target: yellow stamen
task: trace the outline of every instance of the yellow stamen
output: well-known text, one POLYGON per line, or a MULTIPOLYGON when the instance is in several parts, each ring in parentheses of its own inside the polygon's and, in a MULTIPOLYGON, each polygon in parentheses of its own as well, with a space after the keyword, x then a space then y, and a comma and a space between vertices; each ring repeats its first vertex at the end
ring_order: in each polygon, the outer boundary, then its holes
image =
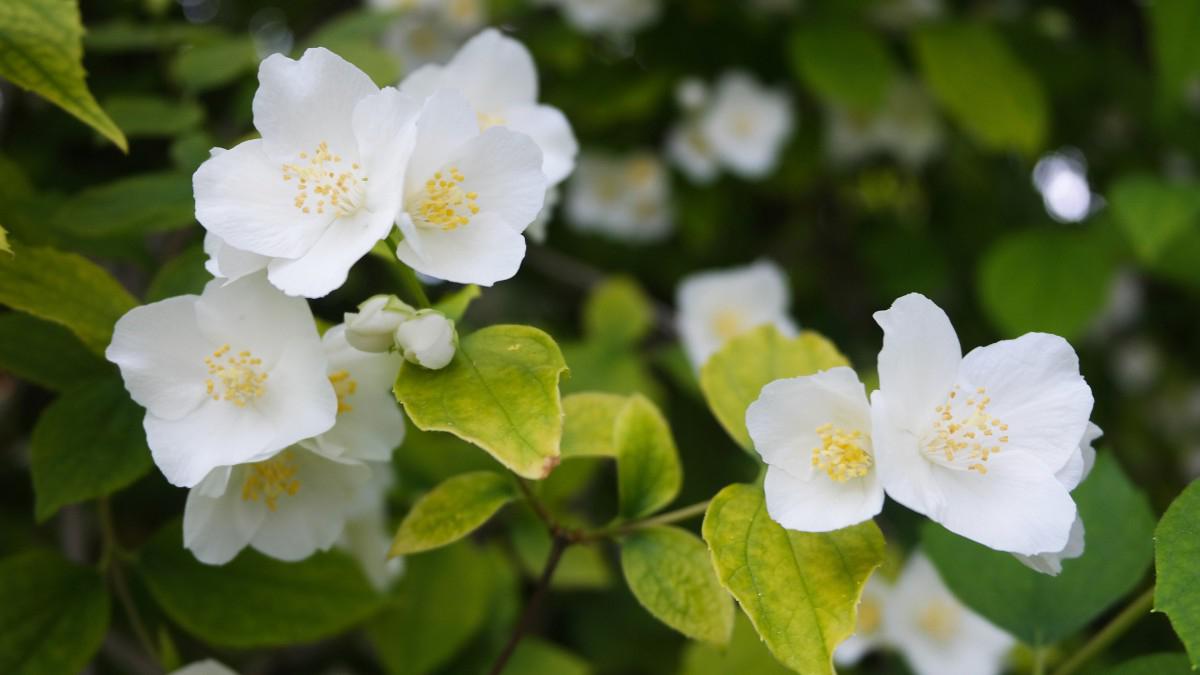
POLYGON ((844 482, 852 478, 860 478, 867 474, 873 462, 872 457, 863 447, 863 432, 856 430, 850 432, 827 423, 818 427, 816 431, 822 443, 822 447, 814 448, 812 452, 812 466, 825 471, 829 478, 837 482, 844 482))
POLYGON ((463 190, 462 185, 467 178, 456 168, 449 168, 445 174, 439 171, 426 181, 422 198, 418 200, 416 219, 429 227, 440 227, 444 230, 452 230, 468 224, 472 215, 479 214, 478 193, 463 190))
POLYGON ((367 182, 367 178, 361 175, 359 163, 352 163, 350 170, 340 170, 344 160, 330 151, 327 142, 322 141, 311 155, 303 151, 298 157, 306 162, 282 164, 282 177, 285 182, 297 179, 297 194, 293 201, 293 206, 305 214, 311 214, 313 207, 318 215, 323 215, 327 205, 333 210, 333 217, 352 215, 362 205, 364 188, 361 184, 367 182), (318 200, 314 206, 310 206, 309 201, 314 196, 318 200))
POLYGON ((349 372, 343 369, 331 373, 328 377, 335 391, 337 399, 337 415, 353 410, 352 406, 347 402, 350 396, 356 393, 357 387, 357 382, 351 378, 349 372))
POLYGON ((271 512, 276 511, 278 499, 284 496, 295 496, 302 485, 296 477, 297 469, 294 455, 291 450, 287 450, 270 459, 250 465, 248 469, 249 473, 242 486, 242 500, 247 501, 257 501, 261 498, 271 512))
POLYGON ((933 434, 924 445, 925 452, 930 456, 949 463, 961 462, 965 459, 967 469, 983 475, 987 473, 986 463, 992 454, 998 453, 1009 440, 1007 435, 994 437, 994 429, 1007 430, 1008 426, 988 412, 991 401, 984 387, 979 387, 963 401, 957 396, 961 388, 956 386, 948 395, 945 403, 936 407, 933 434))
POLYGON ((224 344, 203 360, 210 376, 205 382, 206 394, 216 401, 223 400, 228 401, 239 407, 243 407, 264 394, 266 390, 265 382, 268 378, 268 373, 260 371, 262 362, 247 350, 240 351, 235 355, 230 355, 231 350, 230 345, 224 344))

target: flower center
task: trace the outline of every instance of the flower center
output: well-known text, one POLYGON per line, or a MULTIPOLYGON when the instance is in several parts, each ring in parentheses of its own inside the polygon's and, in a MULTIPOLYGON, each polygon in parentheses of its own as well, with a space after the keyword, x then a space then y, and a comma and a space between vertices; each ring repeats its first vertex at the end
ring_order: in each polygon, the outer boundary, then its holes
POLYGON ((276 510, 278 499, 283 496, 295 496, 302 485, 296 477, 297 471, 295 459, 292 450, 286 450, 270 459, 250 465, 248 474, 242 486, 242 500, 247 501, 257 501, 261 499, 272 513, 276 510))
POLYGON ((480 131, 496 126, 505 126, 506 120, 502 115, 483 112, 477 112, 477 119, 480 131))
POLYGON ((416 219, 428 227, 440 227, 444 230, 450 230, 469 224, 471 216, 477 214, 480 209, 477 202, 478 196, 477 192, 465 192, 460 185, 467 179, 457 168, 450 168, 445 173, 438 171, 425 184, 423 194, 418 200, 416 219))
POLYGON ((1008 425, 988 412, 991 399, 983 387, 977 388, 974 394, 966 395, 957 384, 949 393, 945 403, 935 408, 936 417, 933 427, 933 436, 925 438, 924 449, 927 456, 952 465, 963 466, 982 475, 987 473, 986 463, 991 455, 1001 451, 1003 445, 1008 443, 1008 425))
POLYGON ((737 137, 744 139, 750 137, 755 127, 755 121, 753 116, 747 112, 743 111, 734 115, 731 125, 733 134, 737 137))
POLYGON ((285 182, 296 180, 297 193, 293 201, 294 207, 303 213, 324 215, 329 208, 334 217, 351 215, 359 209, 363 202, 367 177, 361 174, 359 163, 350 163, 348 170, 341 157, 332 153, 326 141, 322 141, 312 153, 300 152, 298 163, 286 163, 282 165, 282 177, 285 182))
POLYGON ((848 431, 827 423, 815 429, 822 443, 822 447, 814 448, 812 452, 812 466, 825 471, 829 478, 837 482, 844 482, 851 478, 860 478, 867 474, 872 464, 872 457, 863 447, 863 433, 859 431, 848 431))
POLYGON ((935 599, 930 602, 922 609, 917 618, 917 624, 922 630, 937 641, 946 642, 954 636, 958 628, 961 610, 959 606, 949 601, 942 599, 935 599))
POLYGON ((226 400, 241 408, 264 394, 266 390, 265 384, 269 374, 260 371, 261 359, 254 357, 250 351, 241 351, 236 354, 232 353, 230 345, 224 344, 204 360, 210 377, 206 379, 206 393, 214 400, 226 400))
POLYGON ((337 415, 350 411, 354 408, 346 401, 357 391, 357 382, 351 378, 349 372, 343 369, 331 373, 328 378, 334 388, 337 399, 337 415))
POLYGON ((715 313, 712 320, 712 328, 716 335, 723 340, 727 340, 741 333, 743 329, 744 319, 743 313, 735 308, 724 308, 715 313))

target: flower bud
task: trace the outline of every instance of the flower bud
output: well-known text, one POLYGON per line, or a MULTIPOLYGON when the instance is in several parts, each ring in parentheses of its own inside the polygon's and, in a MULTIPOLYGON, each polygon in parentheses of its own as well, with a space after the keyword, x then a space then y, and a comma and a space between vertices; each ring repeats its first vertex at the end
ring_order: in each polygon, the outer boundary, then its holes
POLYGON ((394 344, 394 334, 399 325, 414 314, 414 309, 394 296, 386 295, 375 295, 358 305, 359 312, 344 314, 346 328, 345 337, 351 346, 361 351, 378 353, 388 351, 394 344))
POLYGON ((402 322, 395 330, 395 343, 407 361, 432 369, 439 369, 447 365, 453 358, 457 344, 454 322, 435 310, 422 310, 414 316, 402 322))

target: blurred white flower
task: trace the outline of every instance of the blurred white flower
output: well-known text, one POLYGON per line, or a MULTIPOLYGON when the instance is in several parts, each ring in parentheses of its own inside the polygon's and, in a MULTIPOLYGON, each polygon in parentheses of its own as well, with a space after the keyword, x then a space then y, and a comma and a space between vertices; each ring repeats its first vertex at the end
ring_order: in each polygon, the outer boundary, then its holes
POLYGON ((641 243, 662 240, 672 231, 673 223, 670 201, 669 173, 656 156, 646 152, 636 152, 622 156, 585 152, 580 158, 577 169, 569 184, 566 200, 566 213, 568 220, 577 230, 595 232, 619 240, 641 243))
POLYGON ((401 13, 383 34, 383 48, 396 56, 406 74, 426 64, 439 62, 449 58, 468 36, 488 22, 486 0, 368 0, 367 4, 374 9, 401 13))
POLYGON ((741 71, 728 71, 718 79, 706 109, 698 120, 699 130, 719 161, 733 172, 746 178, 760 178, 775 170, 780 152, 790 137, 793 129, 793 107, 789 97, 782 91, 762 86, 748 73, 741 71))
POLYGON ((891 584, 883 578, 882 574, 878 570, 868 578, 864 586, 857 610, 857 621, 855 631, 851 636, 838 645, 834 653, 834 661, 839 666, 853 666, 871 651, 887 645, 887 638, 884 628, 884 609, 890 600, 892 589, 891 584))
POLYGON ((694 183, 705 184, 711 183, 717 176, 719 172, 718 160, 711 145, 705 136, 698 122, 694 119, 680 123, 668 133, 666 152, 669 159, 694 183))
POLYGON ((874 316, 885 334, 878 360, 880 388, 872 394, 872 436, 880 477, 888 496, 960 535, 998 550, 1027 555, 1064 551, 1077 513, 1069 490, 1055 475, 1078 456, 1093 404, 1091 391, 1079 371, 1078 358, 1068 342, 1057 336, 1035 332, 974 350, 963 357, 957 336, 945 313, 925 296, 909 294, 874 316))
POLYGON ((557 187, 552 187, 547 190, 542 208, 535 219, 526 230, 525 234, 528 238, 536 243, 545 243, 548 227, 555 209, 561 200, 561 190, 557 187))
POLYGON ((421 310, 415 316, 402 322, 397 328, 395 334, 396 347, 402 352, 405 360, 430 369, 441 369, 451 362, 457 347, 457 338, 454 322, 435 310, 421 310))
POLYGON ((930 97, 918 83, 901 78, 893 84, 880 110, 872 115, 856 113, 837 106, 830 106, 827 110, 826 150, 833 161, 847 164, 860 161, 876 153, 888 154, 904 165, 915 168, 922 166, 941 149, 945 136, 944 126, 930 97))
POLYGON ((1102 206, 1103 200, 1100 196, 1092 194, 1087 178, 1087 168, 1084 156, 1077 150, 1070 149, 1060 152, 1049 153, 1038 160, 1032 175, 1033 184, 1041 195, 1047 213, 1056 221, 1069 223, 1081 221, 1102 206))
POLYGON ((542 0, 541 4, 557 6, 569 24, 584 33, 605 33, 623 35, 635 32, 654 22, 659 16, 661 9, 660 0, 542 0))
POLYGON ((884 493, 876 472, 870 433, 870 410, 865 388, 851 368, 839 367, 808 376, 777 380, 766 385, 746 413, 746 424, 756 450, 767 464, 764 488, 767 509, 771 519, 788 529, 809 532, 824 532, 844 528, 873 518, 882 508, 884 493))
POLYGON ((394 345, 394 333, 399 324, 416 313, 414 309, 393 295, 375 295, 358 305, 358 312, 344 313, 345 337, 352 348, 365 352, 382 353, 391 350, 394 345))
POLYGON ((398 258, 416 271, 442 280, 488 286, 515 275, 526 252, 522 233, 542 209, 547 185, 542 170, 542 153, 529 136, 503 127, 491 127, 481 132, 475 110, 467 100, 454 90, 440 90, 425 100, 417 125, 416 141, 402 183, 403 207, 396 220, 404 237, 395 251, 398 258))
POLYGON ((220 663, 211 659, 195 662, 174 671, 169 675, 237 675, 237 673, 220 663))
POLYGON ((764 324, 774 324, 785 336, 794 336, 798 329, 788 314, 790 295, 787 277, 777 265, 769 261, 760 261, 749 265, 722 270, 701 272, 685 277, 678 286, 676 327, 691 362, 697 369, 729 339, 764 324))
POLYGON ((197 220, 220 241, 210 241, 211 268, 226 274, 243 273, 261 266, 262 259, 248 258, 234 270, 227 247, 265 258, 269 281, 289 295, 320 297, 342 285, 352 265, 389 233, 403 195, 394 187, 400 183, 413 143, 418 104, 391 88, 380 90, 357 68, 325 49, 313 48, 296 61, 277 54, 264 59, 259 70, 260 85, 254 99, 254 122, 263 138, 244 142, 229 150, 217 150, 196 172, 193 179, 197 220))
POLYGON ((905 30, 927 21, 940 17, 944 12, 943 0, 883 0, 873 4, 870 8, 869 14, 879 25, 892 30, 905 30))
POLYGON ((390 526, 387 516, 387 494, 394 482, 394 475, 389 464, 382 464, 375 467, 367 484, 359 489, 354 499, 343 533, 336 546, 346 551, 358 561, 369 581, 380 591, 385 591, 396 578, 402 574, 405 560, 401 557, 388 558, 394 530, 390 526))
POLYGON ((297 441, 323 433, 334 425, 338 399, 326 373, 327 360, 306 301, 287 297, 269 285, 262 273, 227 284, 219 280, 210 281, 201 295, 179 296, 133 309, 118 321, 106 357, 118 366, 131 397, 147 410, 144 424, 153 459, 171 484, 192 487, 217 467, 264 460, 297 441))
POLYGON ((557 184, 566 178, 574 168, 578 145, 569 123, 560 110, 551 106, 538 104, 538 76, 532 56, 520 42, 504 35, 495 29, 488 28, 469 40, 445 66, 426 65, 410 74, 399 86, 402 93, 423 100, 442 89, 455 89, 464 96, 473 108, 481 130, 497 125, 529 135, 541 150, 543 157, 542 170, 551 185, 557 184))
POLYGON ((884 641, 901 652, 916 675, 996 675, 1004 669, 1005 659, 1016 642, 1010 635, 994 626, 961 603, 945 586, 931 562, 918 551, 912 553, 900 575, 884 601, 883 618, 884 641))

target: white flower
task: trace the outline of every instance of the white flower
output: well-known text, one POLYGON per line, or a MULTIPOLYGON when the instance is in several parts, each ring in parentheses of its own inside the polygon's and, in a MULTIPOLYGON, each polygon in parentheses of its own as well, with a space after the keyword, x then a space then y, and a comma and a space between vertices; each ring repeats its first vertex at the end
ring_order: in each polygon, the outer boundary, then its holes
POLYGON ((684 278, 678 286, 676 327, 691 362, 697 369, 728 340, 761 325, 773 324, 786 336, 794 336, 798 329, 787 313, 790 297, 786 275, 776 264, 764 260, 742 267, 697 273, 684 278))
POLYGON ((766 385, 746 413, 746 424, 756 450, 768 465, 764 485, 767 510, 771 518, 787 529, 810 532, 823 532, 844 528, 870 519, 881 511, 884 495, 875 470, 870 433, 870 410, 864 386, 850 367, 838 367, 809 376, 777 380, 766 385))
POLYGON ((433 18, 460 32, 476 30, 487 21, 487 8, 484 0, 368 0, 367 4, 374 9, 389 11, 402 11, 407 16, 414 14, 433 18))
POLYGON ((698 122, 700 131, 716 157, 734 173, 750 178, 762 177, 774 170, 781 150, 791 135, 793 127, 793 109, 789 97, 783 92, 763 87, 748 72, 730 71, 721 76, 715 86, 708 108, 698 122))
POLYGON ((299 440, 325 432, 333 426, 337 408, 336 394, 326 375, 326 361, 311 313, 305 300, 287 297, 270 286, 261 273, 227 284, 219 280, 210 281, 201 294, 175 297, 131 310, 117 322, 106 357, 118 365, 132 398, 147 410, 144 424, 154 461, 171 484, 193 487, 216 467, 263 460, 299 440))
POLYGON ((327 376, 337 396, 337 418, 333 428, 299 444, 332 458, 382 462, 390 459, 394 449, 400 445, 405 435, 404 417, 391 390, 402 364, 401 355, 394 353, 367 353, 354 348, 348 343, 345 325, 336 325, 325 332, 322 342, 328 361, 327 376))
POLYGON ((370 467, 356 460, 330 458, 299 446, 292 446, 269 458, 258 462, 216 468, 189 492, 183 518, 184 544, 202 563, 224 565, 248 545, 266 555, 286 561, 296 561, 331 547, 341 535, 356 493, 370 478, 370 467))
POLYGON ((401 350, 406 360, 430 369, 440 369, 449 364, 453 358, 457 345, 457 339, 454 322, 435 310, 421 310, 412 318, 405 321, 396 329, 395 338, 397 348, 401 350))
POLYGON ((918 83, 905 79, 900 79, 892 85, 880 110, 872 115, 862 115, 837 107, 829 107, 827 118, 828 126, 826 140, 827 151, 834 161, 844 163, 857 162, 877 152, 887 153, 909 167, 919 168, 940 150, 944 140, 944 128, 930 97, 918 83))
MULTIPOLYGON (((1044 574, 1055 576, 1061 573, 1063 560, 1078 558, 1085 552, 1085 528, 1081 517, 1077 514, 1071 528, 1067 544, 1059 551, 1029 556, 1014 554, 1017 559, 1028 567, 1044 574)), ((1077 453, 1056 473, 1056 477, 1068 491, 1072 490, 1088 476, 1094 465, 1095 459, 1094 441, 1102 435, 1101 429, 1090 421, 1077 453)))
POLYGON ((717 177, 719 170, 718 160, 711 145, 705 136, 699 124, 693 119, 677 125, 668 133, 666 151, 668 158, 693 182, 701 184, 710 183, 717 177))
POLYGON ((877 570, 868 579, 864 586, 857 610, 857 620, 855 633, 838 645, 834 653, 834 662, 840 666, 853 666, 868 653, 887 644, 883 621, 885 608, 890 600, 892 587, 877 570))
MULTIPOLYGON (((298 61, 274 54, 263 61, 259 71, 260 85, 253 102, 254 123, 263 138, 244 142, 229 150, 216 152, 198 169, 193 179, 197 220, 225 246, 269 259, 266 266, 271 283, 290 295, 320 297, 342 285, 352 265, 389 232, 401 202, 405 165, 412 148, 418 105, 392 88, 379 90, 364 73, 326 49, 308 49, 298 61)), ((225 257, 214 255, 214 265, 227 273, 225 257)), ((210 251, 219 247, 212 241, 210 251)))
POLYGON ((621 35, 632 33, 645 27, 657 19, 661 9, 659 0, 549 0, 544 4, 553 4, 559 7, 568 23, 580 31, 588 33, 608 33, 621 35))
POLYGON ((1004 669, 1005 657, 1015 643, 1013 638, 964 606, 945 586, 931 562, 921 552, 913 552, 884 603, 883 620, 885 640, 901 652, 916 675, 996 675, 1004 669))
MULTIPOLYGON (((206 232, 203 242, 203 249, 208 258, 205 263, 206 270, 216 278, 228 281, 233 281, 267 268, 272 258, 240 250, 230 246, 211 232, 206 232)), ((215 149, 213 154, 224 151, 215 149)))
POLYGON ((515 275, 525 254, 525 240, 521 233, 535 218, 542 207, 546 189, 541 150, 527 135, 502 127, 491 127, 481 132, 473 107, 459 93, 442 89, 425 100, 417 125, 416 141, 403 182, 403 209, 396 218, 404 237, 396 251, 397 257, 416 271, 442 280, 488 286, 515 275))
POLYGON ((453 22, 448 21, 441 13, 417 10, 407 12, 393 21, 383 34, 381 41, 383 48, 397 59, 401 66, 401 73, 409 73, 426 64, 441 62, 451 57, 467 37, 453 22))
POLYGON ((345 338, 353 348, 365 352, 380 353, 389 351, 394 345, 394 333, 399 324, 416 313, 413 308, 392 295, 375 295, 358 305, 358 312, 344 314, 345 338))
POLYGON ((955 332, 944 312, 923 295, 909 294, 875 316, 885 335, 878 361, 880 387, 872 396, 872 437, 880 476, 888 496, 960 535, 998 550, 1028 555, 1064 550, 1077 512, 1067 487, 1055 476, 1079 451, 1093 403, 1091 391, 1079 372, 1078 359, 1069 344, 1060 337, 1036 332, 976 349, 963 357, 955 332))
POLYGON ((381 465, 372 472, 370 480, 356 495, 343 533, 336 546, 348 552, 358 561, 369 581, 380 591, 386 591, 393 580, 403 573, 404 559, 400 557, 388 558, 394 530, 389 527, 386 504, 386 497, 394 482, 394 475, 389 465, 381 465))
POLYGON ((220 663, 212 659, 208 659, 203 661, 195 662, 172 672, 170 675, 237 675, 237 673, 220 663))
POLYGON ((399 86, 402 93, 424 99, 441 89, 454 89, 463 95, 472 106, 481 130, 496 126, 502 126, 528 135, 541 148, 543 159, 542 170, 551 186, 566 178, 574 168, 578 145, 569 123, 560 110, 551 106, 538 104, 538 76, 532 56, 520 42, 504 35, 495 29, 488 28, 469 40, 445 66, 427 65, 409 75, 399 86))
POLYGON ((638 152, 623 156, 615 156, 588 152, 581 156, 577 169, 570 182, 566 203, 566 212, 569 222, 579 231, 591 231, 629 242, 653 242, 664 238, 672 231, 673 221, 670 206, 670 184, 667 170, 656 156, 645 152, 638 152))

